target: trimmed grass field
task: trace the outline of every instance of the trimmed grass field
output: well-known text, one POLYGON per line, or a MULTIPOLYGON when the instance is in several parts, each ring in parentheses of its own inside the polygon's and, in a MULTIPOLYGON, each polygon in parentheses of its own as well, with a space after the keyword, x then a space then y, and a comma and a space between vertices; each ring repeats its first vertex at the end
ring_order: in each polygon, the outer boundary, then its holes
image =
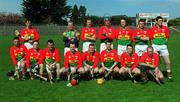
MULTIPOLYGON (((9 81, 6 74, 9 70, 13 69, 12 63, 9 54, 9 49, 12 44, 12 40, 13 36, 11 35, 4 35, 4 34, 0 36, 0 102, 111 102, 109 101, 118 102, 128 102, 126 101, 135 102, 137 101, 142 102, 180 102, 180 96, 179 98, 180 90, 180 53, 179 55, 180 49, 180 33, 172 33, 168 43, 169 51, 171 56, 172 68, 174 82, 171 82, 165 79, 165 85, 159 86, 153 82, 147 82, 149 83, 144 85, 138 84, 133 84, 130 80, 128 81, 111 80, 106 82, 104 85, 97 85, 95 81, 83 81, 78 85, 74 87, 67 87, 65 82, 63 80, 59 83, 55 83, 54 85, 50 85, 49 83, 45 82, 40 83, 40 80, 36 80, 30 81, 32 80, 21 81, 17 80, 13 81, 9 81)), ((46 47, 46 41, 49 39, 54 39, 56 46, 60 51, 61 57, 61 64, 63 64, 63 45, 62 36, 56 35, 50 34, 52 35, 41 35, 40 47, 42 48, 46 47)), ((163 63, 162 60, 160 65, 161 69, 165 70, 163 63)), ((99 40, 96 44, 98 45, 99 40)), ((99 47, 96 48, 99 49, 99 47)))

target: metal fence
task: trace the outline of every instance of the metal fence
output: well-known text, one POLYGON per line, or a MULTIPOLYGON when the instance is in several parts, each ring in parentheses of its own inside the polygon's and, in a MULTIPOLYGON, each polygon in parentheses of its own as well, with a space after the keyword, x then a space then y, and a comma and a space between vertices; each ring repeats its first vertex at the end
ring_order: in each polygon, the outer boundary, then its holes
MULTIPOLYGON (((39 34, 42 35, 50 35, 57 34, 61 34, 65 31, 66 27, 66 26, 50 25, 36 25, 38 26, 34 26, 39 30, 39 34)), ((19 30, 19 31, 26 26, 19 26, 11 25, 13 26, 9 25, 7 26, 0 26, 0 35, 13 35, 15 30, 19 30)), ((180 33, 179 30, 180 32, 180 26, 177 26, 172 28, 176 28, 174 29, 170 28, 170 32, 173 33, 180 33)), ((80 29, 83 27, 81 26, 77 26, 76 29, 80 31, 80 29)), ((135 26, 132 26, 132 28, 135 28, 135 26)), ((115 26, 116 29, 118 26, 115 26)), ((97 29, 99 28, 98 26, 97 29)))

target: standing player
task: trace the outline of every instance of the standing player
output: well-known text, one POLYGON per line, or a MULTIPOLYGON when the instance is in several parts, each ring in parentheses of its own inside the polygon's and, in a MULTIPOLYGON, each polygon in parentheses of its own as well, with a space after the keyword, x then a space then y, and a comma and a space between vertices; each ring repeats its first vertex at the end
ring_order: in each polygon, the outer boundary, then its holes
POLYGON ((134 54, 133 47, 132 45, 127 45, 127 51, 122 54, 120 59, 121 67, 119 71, 120 75, 128 73, 132 79, 133 78, 136 76, 140 75, 140 70, 137 68, 138 64, 138 56, 135 52, 134 54))
MULTIPOLYGON (((31 77, 32 80, 34 76, 33 75, 35 72, 36 74, 38 69, 40 69, 38 68, 43 69, 43 65, 41 64, 40 63, 40 58, 43 57, 43 52, 39 47, 39 42, 38 41, 34 41, 33 44, 33 48, 28 50, 27 54, 26 55, 26 62, 27 70, 28 68, 30 72, 29 73, 31 77)), ((42 75, 41 73, 40 75, 42 75)))
POLYGON ((169 78, 171 81, 172 77, 171 74, 170 61, 169 54, 167 46, 168 39, 170 35, 169 32, 168 27, 163 25, 162 22, 163 24, 163 18, 161 16, 157 16, 159 17, 156 17, 156 22, 157 22, 155 26, 151 28, 152 40, 152 45, 154 49, 154 51, 159 53, 163 58, 166 66, 168 80, 169 78))
MULTIPOLYGON (((84 74, 85 72, 83 68, 82 67, 82 57, 79 51, 75 50, 76 48, 74 43, 70 43, 70 51, 66 52, 66 53, 64 57, 64 68, 62 68, 60 72, 62 73, 66 73, 67 72, 69 77, 69 75, 72 75, 72 78, 74 78, 77 71, 78 72, 81 74, 84 74)), ((70 80, 69 78, 68 80, 70 80)))
POLYGON ((82 52, 84 52, 88 50, 89 44, 94 43, 96 40, 96 28, 92 27, 92 23, 91 19, 87 19, 86 23, 87 27, 82 28, 81 37, 82 42, 83 40, 83 45, 82 52))
POLYGON ((89 48, 88 51, 84 52, 83 55, 84 68, 85 72, 91 72, 92 77, 94 77, 94 74, 97 74, 99 70, 98 69, 99 54, 98 51, 95 50, 95 45, 93 44, 89 44, 89 48))
MULTIPOLYGON (((99 29, 99 37, 101 41, 100 46, 100 53, 104 50, 106 49, 106 42, 109 41, 112 43, 114 38, 115 38, 115 29, 111 26, 110 19, 111 18, 105 18, 104 21, 104 26, 101 26, 99 29)), ((113 49, 113 44, 111 46, 113 49)))
POLYGON ((121 19, 120 21, 121 27, 118 28, 116 32, 116 37, 118 44, 118 49, 117 47, 118 53, 119 59, 120 57, 122 54, 122 53, 126 51, 126 48, 128 44, 131 44, 132 30, 128 27, 125 19, 121 19))
POLYGON ((141 69, 145 71, 146 70, 154 71, 153 72, 152 74, 155 74, 152 76, 155 76, 156 81, 162 81, 163 77, 163 75, 161 71, 160 71, 158 67, 159 63, 159 57, 157 53, 154 53, 153 47, 151 46, 150 45, 147 49, 147 53, 146 51, 141 57, 139 62, 140 62, 141 67, 139 67, 144 69, 141 69))
POLYGON ((150 41, 150 36, 151 38, 149 30, 145 28, 145 22, 143 20, 139 20, 138 23, 138 27, 133 31, 133 35, 132 38, 134 43, 135 41, 135 51, 138 55, 139 57, 142 56, 143 53, 147 51, 148 44, 150 41))
POLYGON ((99 71, 99 73, 103 74, 109 71, 112 72, 112 71, 116 73, 118 73, 119 69, 117 66, 118 60, 118 56, 116 50, 111 48, 111 41, 107 41, 106 44, 106 49, 102 51, 100 58, 101 65, 102 67, 99 71))
POLYGON ((73 22, 68 22, 67 30, 63 33, 64 48, 64 56, 68 50, 69 52, 70 50, 69 46, 70 48, 70 43, 74 43, 77 51, 78 49, 80 37, 80 33, 76 30, 75 30, 73 22))
POLYGON ((28 49, 32 48, 33 46, 32 45, 33 41, 39 41, 40 37, 39 39, 39 35, 38 32, 36 28, 32 27, 31 22, 30 20, 27 20, 25 24, 26 24, 26 28, 22 29, 20 33, 20 41, 23 42, 24 42, 24 44, 27 48, 28 49))
MULTIPOLYGON (((41 60, 40 59, 40 64, 44 63, 42 62, 45 61, 46 66, 46 70, 48 74, 49 79, 51 84, 53 83, 53 76, 52 74, 55 70, 56 68, 56 80, 59 80, 60 74, 60 62, 59 64, 60 60, 60 57, 59 52, 57 48, 55 48, 55 45, 53 40, 48 40, 47 43, 47 49, 46 47, 43 51, 43 56, 41 60)), ((41 73, 42 75, 42 72, 41 73)))
POLYGON ((18 79, 23 78, 21 79, 25 79, 25 71, 26 73, 25 64, 25 57, 27 50, 25 46, 20 44, 19 38, 18 37, 14 37, 13 42, 14 44, 15 45, 10 48, 10 55, 14 65, 15 69, 15 74, 16 74, 18 79))

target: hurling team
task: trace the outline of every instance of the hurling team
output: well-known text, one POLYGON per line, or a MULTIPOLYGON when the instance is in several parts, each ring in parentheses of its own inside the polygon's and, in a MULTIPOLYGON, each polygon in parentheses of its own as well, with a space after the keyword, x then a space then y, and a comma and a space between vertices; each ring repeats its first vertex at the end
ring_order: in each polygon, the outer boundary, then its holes
POLYGON ((46 43, 46 47, 42 49, 39 46, 40 37, 37 29, 31 26, 31 21, 29 20, 25 21, 26 27, 19 32, 15 31, 16 36, 13 39, 13 45, 10 49, 10 54, 15 70, 13 74, 9 78, 10 80, 19 79, 24 80, 29 78, 33 80, 33 79, 38 77, 40 78, 46 79, 52 84, 57 81, 62 81, 65 77, 65 80, 69 80, 73 79, 77 80, 86 79, 94 79, 103 78, 108 79, 119 78, 123 80, 128 78, 134 82, 140 82, 145 83, 149 80, 153 80, 158 83, 163 83, 164 76, 167 76, 168 80, 172 80, 169 52, 167 46, 168 41, 170 34, 167 26, 163 25, 163 19, 161 16, 157 16, 155 20, 156 20, 156 24, 150 28, 146 28, 145 21, 140 19, 136 28, 132 28, 127 25, 126 19, 120 19, 119 22, 120 26, 116 29, 111 25, 111 18, 104 18, 104 25, 99 27, 98 29, 92 26, 92 19, 86 19, 86 26, 81 29, 81 32, 75 29, 73 22, 69 21, 67 25, 67 29, 61 34, 63 38, 61 39, 63 40, 61 46, 64 46, 64 60, 60 58, 59 50, 63 52, 63 49, 58 49, 58 46, 55 46, 55 42, 50 38, 46 43), (166 70, 166 74, 163 74, 159 67, 159 62, 164 63, 166 68, 160 68, 166 70), (82 51, 78 51, 80 40, 82 43, 82 51), (100 51, 95 50, 97 46, 100 46, 100 51), (98 38, 100 41, 99 45, 97 45, 96 41, 98 38), (117 47, 115 50, 113 44, 117 43, 117 47), (61 59, 64 62, 63 67, 60 63, 61 59), (159 60, 163 58, 163 62, 159 60))

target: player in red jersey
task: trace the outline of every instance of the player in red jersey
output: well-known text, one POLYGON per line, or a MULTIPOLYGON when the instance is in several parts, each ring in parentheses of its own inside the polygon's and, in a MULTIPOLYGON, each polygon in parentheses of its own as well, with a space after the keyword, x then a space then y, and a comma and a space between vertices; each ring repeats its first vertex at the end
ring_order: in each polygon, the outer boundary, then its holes
POLYGON ((84 52, 83 55, 84 68, 85 72, 91 72, 92 77, 94 77, 94 74, 97 74, 99 70, 98 69, 98 63, 99 59, 100 55, 99 57, 99 52, 95 50, 95 45, 93 44, 89 44, 89 48, 88 51, 84 52))
POLYGON ((99 73, 102 74, 103 74, 109 71, 112 72, 118 73, 119 71, 119 69, 117 65, 118 63, 118 56, 116 50, 111 48, 111 43, 112 42, 108 41, 106 43, 106 49, 102 51, 101 55, 100 56, 100 60, 102 68, 100 70, 99 68, 99 73))
POLYGON ((116 31, 116 37, 118 44, 117 52, 119 56, 119 58, 122 54, 122 53, 126 51, 126 48, 129 43, 130 45, 132 41, 131 37, 132 39, 132 29, 131 28, 127 26, 127 23, 125 19, 121 19, 120 21, 121 27, 119 27, 116 31))
POLYGON ((92 23, 91 19, 87 19, 86 24, 87 26, 83 28, 82 27, 81 34, 81 39, 83 42, 82 52, 88 51, 89 45, 89 44, 94 43, 95 43, 97 37, 96 34, 96 28, 92 27, 92 23))
POLYGON ((151 28, 151 29, 152 45, 154 49, 154 51, 159 53, 163 58, 166 66, 168 80, 169 78, 171 81, 172 77, 171 74, 171 70, 170 61, 169 54, 167 46, 168 39, 170 35, 169 32, 168 27, 163 25, 162 22, 163 24, 163 18, 161 16, 157 16, 159 17, 156 17, 156 22, 157 22, 155 26, 151 28))
POLYGON ((39 41, 40 37, 39 36, 38 30, 34 27, 32 27, 31 22, 30 20, 27 20, 25 24, 26 24, 26 28, 22 29, 20 33, 20 38, 19 38, 21 42, 24 42, 24 44, 27 48, 28 49, 32 48, 33 46, 32 45, 33 41, 39 41))
POLYGON ((138 67, 138 56, 133 50, 133 46, 131 45, 127 45, 127 51, 122 54, 120 59, 121 67, 119 71, 120 75, 126 74, 130 74, 128 75, 133 79, 137 76, 141 75, 140 74, 140 70, 136 67, 138 67))
MULTIPOLYGON (((55 48, 55 45, 53 40, 48 40, 47 43, 47 49, 46 47, 43 51, 43 56, 41 60, 40 59, 40 64, 44 63, 42 62, 45 61, 46 65, 46 70, 48 74, 49 79, 51 84, 53 83, 53 77, 52 73, 55 72, 55 68, 56 70, 56 80, 59 80, 60 74, 60 57, 59 52, 57 48, 55 48)), ((42 71, 41 74, 43 74, 42 71)), ((41 70, 43 70, 42 68, 41 70)))
MULTIPOLYGON (((66 53, 64 57, 64 68, 62 68, 60 72, 62 73, 60 74, 65 73, 67 73, 69 77, 69 75, 72 75, 71 79, 72 78, 76 77, 77 79, 76 73, 77 75, 77 72, 81 74, 81 75, 85 73, 84 69, 82 67, 82 57, 80 52, 76 50, 75 44, 74 43, 70 43, 70 51, 66 52, 66 53)), ((68 80, 70 80, 69 78, 68 80)))
MULTIPOLYGON (((26 65, 28 70, 29 68, 29 73, 31 77, 31 79, 34 79, 34 75, 33 74, 38 72, 38 69, 43 69, 43 65, 41 64, 40 63, 40 58, 43 57, 43 52, 39 47, 39 42, 38 41, 34 41, 33 44, 33 48, 29 49, 26 55, 26 65)), ((41 71, 40 73, 42 73, 41 71)))
POLYGON ((21 45, 18 37, 14 37, 13 42, 14 44, 15 45, 10 48, 10 54, 13 64, 15 68, 15 73, 18 79, 23 78, 21 79, 25 79, 25 71, 26 73, 25 64, 25 57, 27 50, 27 48, 23 45, 21 45))
POLYGON ((132 39, 135 44, 135 52, 139 55, 137 56, 142 56, 143 53, 147 51, 148 44, 150 44, 150 37, 151 39, 150 31, 146 28, 145 27, 145 22, 143 20, 139 20, 138 22, 138 26, 133 32, 132 39))
MULTIPOLYGON (((113 42, 113 40, 115 37, 115 33, 116 33, 114 28, 112 27, 110 22, 110 18, 105 18, 104 21, 104 26, 101 26, 99 29, 99 39, 101 40, 100 47, 100 53, 104 50, 106 49, 106 42, 108 41, 113 42)), ((111 46, 113 49, 113 44, 111 46)))
POLYGON ((161 71, 160 71, 158 67, 159 65, 159 55, 156 53, 154 53, 154 50, 152 46, 148 46, 147 51, 148 52, 143 53, 143 54, 140 59, 139 64, 140 62, 140 66, 142 73, 146 74, 147 70, 150 70, 148 71, 152 73, 150 74, 155 74, 152 76, 155 76, 156 81, 162 81, 163 77, 163 75, 161 71))

